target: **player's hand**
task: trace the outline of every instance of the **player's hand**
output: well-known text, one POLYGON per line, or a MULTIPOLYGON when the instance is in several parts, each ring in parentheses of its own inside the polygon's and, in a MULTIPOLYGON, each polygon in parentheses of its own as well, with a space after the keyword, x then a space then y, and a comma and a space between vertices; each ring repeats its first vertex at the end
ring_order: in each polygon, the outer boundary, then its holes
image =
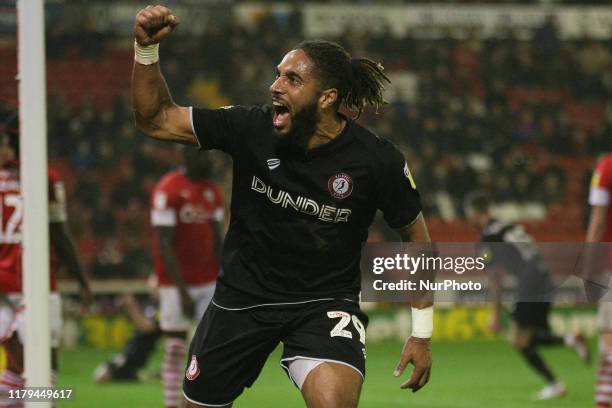
POLYGON ((175 29, 179 23, 179 19, 171 13, 170 9, 160 5, 152 6, 149 5, 137 13, 135 20, 134 35, 137 42, 141 45, 149 45, 158 43, 175 29))
POLYGON ((401 384, 399 388, 406 389, 411 389, 415 392, 422 388, 428 382, 430 377, 432 364, 431 347, 431 339, 427 339, 411 337, 405 343, 400 360, 394 372, 394 377, 399 377, 404 371, 409 362, 413 364, 414 368, 410 379, 401 384))
POLYGON ((181 303, 182 307, 183 315, 188 318, 193 318, 195 314, 195 304, 189 293, 185 292, 181 292, 181 303))

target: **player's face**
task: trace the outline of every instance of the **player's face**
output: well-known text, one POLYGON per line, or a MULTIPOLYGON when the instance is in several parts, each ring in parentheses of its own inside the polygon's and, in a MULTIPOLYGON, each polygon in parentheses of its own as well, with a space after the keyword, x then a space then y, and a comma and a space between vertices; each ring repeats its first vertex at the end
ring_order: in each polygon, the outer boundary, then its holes
POLYGON ((297 49, 286 54, 281 62, 277 67, 277 76, 270 88, 274 110, 273 119, 273 126, 277 134, 282 136, 289 135, 299 136, 304 135, 308 136, 314 132, 318 118, 318 101, 321 94, 319 81, 315 73, 314 64, 303 50, 297 49))

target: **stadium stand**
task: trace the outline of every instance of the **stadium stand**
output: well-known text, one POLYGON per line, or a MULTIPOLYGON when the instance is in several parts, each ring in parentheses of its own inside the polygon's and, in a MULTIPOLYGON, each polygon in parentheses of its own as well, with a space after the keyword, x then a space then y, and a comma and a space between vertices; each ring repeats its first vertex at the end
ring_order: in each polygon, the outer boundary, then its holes
MULTIPOLYGON (((457 241, 475 239, 475 234, 462 220, 462 199, 468 191, 479 189, 493 193, 499 212, 527 222, 528 229, 539 241, 581 241, 584 228, 585 174, 590 173, 596 153, 612 149, 612 107, 608 104, 612 88, 612 43, 585 37, 577 40, 562 40, 552 19, 534 31, 528 40, 511 31, 494 38, 481 36, 477 30, 461 40, 448 33, 436 39, 423 39, 408 33, 400 39, 382 31, 358 35, 347 30, 335 39, 355 54, 362 53, 382 61, 396 83, 403 84, 380 116, 368 111, 359 120, 375 129, 379 135, 393 140, 404 152, 424 199, 425 211, 434 240, 457 241)), ((80 31, 62 25, 65 19, 52 20, 48 26, 49 144, 50 160, 63 173, 68 188, 72 227, 89 273, 96 277, 143 275, 150 271, 147 198, 156 178, 177 163, 180 156, 174 147, 153 141, 144 142, 132 125, 128 92, 132 55, 130 42, 96 31, 87 18, 82 18, 80 31)), ((264 14, 248 27, 230 17, 221 24, 207 24, 198 41, 183 42, 176 36, 162 47, 162 67, 176 100, 182 104, 217 106, 229 104, 263 103, 279 57, 301 39, 301 15, 297 11, 281 18, 273 14, 264 14)), ((16 44, 5 41, 0 43, 2 110, 7 111, 16 106, 16 44)), ((219 181, 229 190, 230 162, 218 156, 219 181)))

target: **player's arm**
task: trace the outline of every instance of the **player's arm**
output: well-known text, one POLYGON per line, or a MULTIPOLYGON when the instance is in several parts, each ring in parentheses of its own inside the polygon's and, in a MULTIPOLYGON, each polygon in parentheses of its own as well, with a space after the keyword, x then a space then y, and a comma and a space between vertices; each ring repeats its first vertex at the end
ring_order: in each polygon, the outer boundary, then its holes
POLYGON ((598 266, 602 248, 596 244, 602 242, 607 223, 608 205, 592 205, 586 237, 586 243, 592 245, 586 245, 585 250, 584 281, 586 297, 588 301, 596 302, 608 292, 608 280, 602 273, 601 267, 598 266))
MULTIPOLYGON (((432 365, 431 348, 431 339, 433 327, 433 302, 427 299, 411 301, 412 311, 412 321, 413 331, 410 337, 406 341, 398 364, 394 372, 394 377, 399 377, 404 371, 409 362, 414 365, 414 369, 410 378, 399 386, 403 389, 411 389, 415 392, 422 388, 429 380, 432 365)), ((419 213, 415 221, 409 225, 396 230, 400 235, 403 242, 430 243, 431 241, 427 227, 422 213, 419 213)))
POLYGON ((183 312, 186 317, 192 317, 195 311, 195 306, 193 300, 189 294, 187 285, 180 273, 179 263, 175 251, 176 228, 172 226, 156 226, 157 235, 159 240, 160 255, 164 263, 166 273, 168 277, 178 289, 180 295, 183 312))
POLYGON ((55 253, 58 257, 60 262, 68 271, 71 275, 78 280, 81 290, 81 300, 86 305, 91 304, 92 296, 88 281, 84 274, 77 256, 74 243, 69 233, 65 222, 50 222, 49 226, 50 232, 50 238, 51 244, 55 253))
MULTIPOLYGON (((430 243, 431 241, 426 223, 422 213, 419 213, 415 221, 409 225, 396 230, 400 236, 403 242, 426 243, 430 243)), ((433 306, 433 302, 429 300, 416 300, 411 302, 411 306, 418 309, 422 309, 433 306)))
POLYGON ((422 213, 419 213, 415 221, 409 225, 396 230, 400 236, 403 242, 414 242, 427 243, 431 242, 427 226, 422 213))
POLYGON ((156 330, 156 324, 146 317, 142 311, 140 306, 135 298, 132 294, 126 294, 121 296, 117 302, 117 305, 123 307, 125 311, 136 326, 139 331, 145 333, 150 333, 156 330))
POLYGON ((601 242, 603 238, 606 227, 608 209, 608 205, 591 205, 591 210, 589 222, 586 237, 586 243, 594 243, 601 242))
POLYGON ((598 243, 602 242, 607 226, 607 215, 611 199, 612 181, 610 180, 612 171, 607 161, 603 160, 599 165, 593 175, 589 195, 589 203, 591 206, 591 212, 586 237, 585 258, 583 275, 584 279, 585 291, 588 301, 597 302, 609 290, 607 277, 602 271, 599 260, 600 260, 602 249, 598 243))
POLYGON ((135 119, 136 127, 148 136, 158 139, 194 145, 198 143, 192 131, 189 108, 176 105, 172 98, 160 69, 157 57, 159 42, 176 28, 179 22, 177 17, 173 15, 169 9, 163 6, 148 6, 136 14, 134 31, 135 41, 135 58, 132 76, 132 103, 135 119))

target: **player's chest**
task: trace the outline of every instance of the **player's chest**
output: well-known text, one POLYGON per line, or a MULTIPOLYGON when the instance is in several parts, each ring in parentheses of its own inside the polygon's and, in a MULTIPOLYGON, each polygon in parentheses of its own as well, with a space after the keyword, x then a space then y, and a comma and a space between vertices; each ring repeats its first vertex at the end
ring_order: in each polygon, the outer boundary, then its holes
POLYGON ((309 157, 295 157, 291 155, 280 155, 272 149, 253 154, 247 164, 240 169, 240 177, 243 182, 242 188, 248 190, 249 194, 263 204, 292 209, 302 212, 318 212, 318 216, 324 220, 341 219, 347 211, 356 212, 369 206, 371 200, 372 182, 369 164, 361 158, 346 154, 328 154, 309 157))
POLYGON ((181 224, 194 224, 205 223, 209 221, 214 217, 215 205, 215 194, 213 189, 200 187, 196 188, 192 187, 185 187, 177 189, 177 215, 181 224))

